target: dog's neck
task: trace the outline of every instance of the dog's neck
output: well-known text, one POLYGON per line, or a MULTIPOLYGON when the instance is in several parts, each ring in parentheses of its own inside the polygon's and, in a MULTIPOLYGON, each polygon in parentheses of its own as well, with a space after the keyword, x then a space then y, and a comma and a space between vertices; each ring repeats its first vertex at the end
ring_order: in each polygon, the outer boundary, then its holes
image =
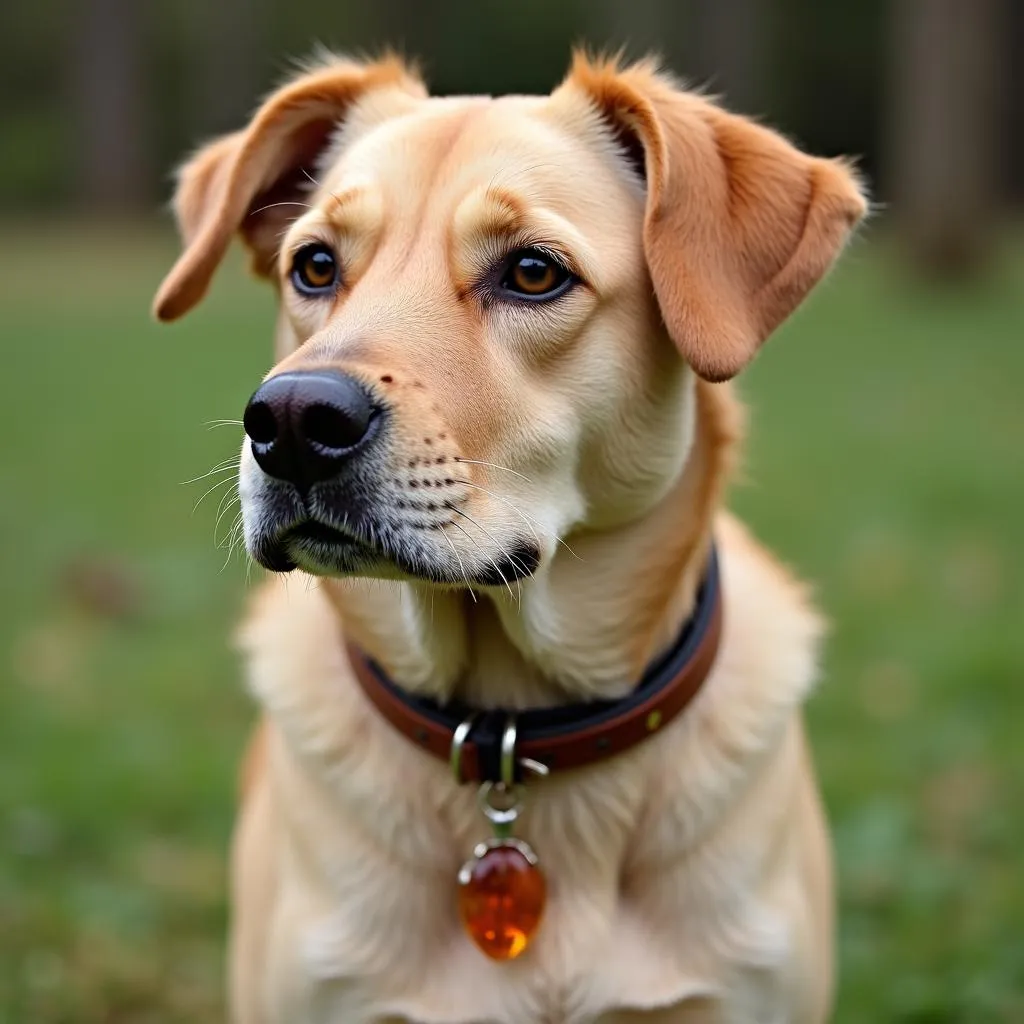
POLYGON ((621 696, 633 687, 649 661, 672 641, 690 613, 707 558, 713 517, 730 467, 739 429, 738 409, 727 386, 699 382, 696 391, 696 428, 689 458, 674 485, 654 507, 624 527, 572 536, 534 578, 490 596, 440 592, 425 585, 357 580, 325 582, 326 591, 343 619, 345 634, 375 658, 397 683, 409 691, 445 700, 456 695, 472 706, 524 707, 621 696))

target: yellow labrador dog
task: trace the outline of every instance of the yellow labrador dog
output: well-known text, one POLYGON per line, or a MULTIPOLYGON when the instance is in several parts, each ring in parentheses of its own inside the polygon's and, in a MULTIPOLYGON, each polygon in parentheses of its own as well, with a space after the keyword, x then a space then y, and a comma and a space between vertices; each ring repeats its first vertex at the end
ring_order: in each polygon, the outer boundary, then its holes
POLYGON ((806 156, 776 134, 680 87, 648 62, 627 67, 579 56, 551 96, 433 98, 401 61, 328 61, 303 73, 267 99, 247 128, 204 147, 182 170, 175 203, 185 249, 154 300, 157 317, 171 321, 197 305, 236 233, 280 296, 276 363, 248 403, 239 480, 247 551, 275 575, 258 592, 243 634, 251 686, 265 713, 247 758, 234 854, 229 1003, 237 1024, 536 1024, 824 1021, 833 996, 831 855, 799 711, 815 677, 820 624, 803 588, 720 505, 742 424, 729 382, 827 271, 867 208, 862 188, 846 163, 806 156))

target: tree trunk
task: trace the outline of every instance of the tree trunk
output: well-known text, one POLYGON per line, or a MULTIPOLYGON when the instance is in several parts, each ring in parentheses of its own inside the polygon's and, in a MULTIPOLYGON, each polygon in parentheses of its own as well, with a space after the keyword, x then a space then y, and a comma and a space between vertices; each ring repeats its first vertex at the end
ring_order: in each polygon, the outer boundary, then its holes
POLYGON ((761 97, 762 56, 764 47, 765 16, 763 0, 700 0, 693 5, 693 23, 688 50, 690 56, 684 72, 695 84, 707 88, 710 93, 722 95, 726 106, 738 112, 758 114, 761 97))
POLYGON ((200 0, 192 3, 189 13, 191 44, 196 59, 189 64, 189 130, 194 140, 239 128, 246 122, 258 101, 272 83, 265 76, 264 62, 268 47, 269 0, 200 0))
POLYGON ((80 202, 96 212, 125 212, 141 208, 149 197, 151 154, 146 130, 143 61, 144 4, 136 0, 82 0, 73 41, 71 99, 77 136, 73 151, 77 158, 76 177, 80 202))
POLYGON ((688 77, 687 70, 682 63, 685 13, 683 5, 666 0, 631 0, 626 5, 620 0, 597 0, 590 9, 591 43, 596 50, 614 52, 622 48, 628 58, 636 58, 652 54, 663 59, 667 67, 683 77, 688 77))
POLYGON ((998 187, 1002 25, 1005 9, 1002 0, 893 0, 890 45, 891 77, 888 144, 893 212, 915 266, 927 275, 947 280, 967 279, 983 268, 990 254, 998 187))

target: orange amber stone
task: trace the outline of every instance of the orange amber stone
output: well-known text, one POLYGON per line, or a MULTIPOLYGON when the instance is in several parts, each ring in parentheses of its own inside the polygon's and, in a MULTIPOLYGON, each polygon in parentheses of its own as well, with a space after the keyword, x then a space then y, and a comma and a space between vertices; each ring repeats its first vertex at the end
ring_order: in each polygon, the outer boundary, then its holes
POLYGON ((469 936, 486 955, 495 960, 512 960, 526 949, 540 922, 546 898, 546 884, 530 848, 516 840, 498 840, 478 847, 473 858, 464 865, 459 876, 460 885, 458 902, 460 917, 469 936))

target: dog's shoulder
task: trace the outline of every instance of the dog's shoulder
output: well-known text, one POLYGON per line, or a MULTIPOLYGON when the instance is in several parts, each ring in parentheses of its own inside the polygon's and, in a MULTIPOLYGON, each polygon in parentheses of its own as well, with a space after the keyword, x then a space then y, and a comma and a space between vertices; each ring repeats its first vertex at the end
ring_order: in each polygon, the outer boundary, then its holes
POLYGON ((779 720, 803 703, 818 677, 820 652, 827 622, 816 606, 810 586, 754 537, 748 528, 731 513, 723 512, 716 518, 715 531, 720 554, 724 607, 722 644, 715 672, 717 696, 729 695, 723 713, 727 722, 760 721, 763 731, 770 720, 779 720))

